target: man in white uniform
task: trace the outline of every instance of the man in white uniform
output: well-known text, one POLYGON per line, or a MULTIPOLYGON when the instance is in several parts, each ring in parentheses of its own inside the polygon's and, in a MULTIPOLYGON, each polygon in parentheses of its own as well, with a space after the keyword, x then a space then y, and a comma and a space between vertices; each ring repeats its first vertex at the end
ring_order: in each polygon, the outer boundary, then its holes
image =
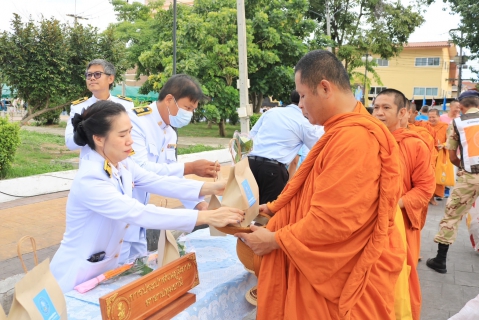
MULTIPOLYGON (((219 164, 205 160, 200 160, 188 163, 177 163, 176 150, 177 135, 173 127, 178 128, 184 127, 190 123, 193 111, 197 108, 198 102, 204 99, 205 97, 198 82, 188 75, 180 74, 171 77, 162 87, 158 100, 145 107, 134 108, 129 115, 133 126, 132 133, 134 154, 130 158, 146 170, 162 175, 176 176, 181 177, 188 174, 195 174, 202 177, 216 177, 216 172, 220 169, 219 164)), ((143 255, 147 252, 146 229, 134 226, 129 229, 125 236, 120 259, 121 262, 139 255, 143 255)), ((208 205, 202 198, 197 201, 181 201, 186 209, 206 210, 208 205)), ((149 202, 149 193, 135 189, 132 196, 145 205, 149 202)))
POLYGON ((73 128, 71 120, 76 113, 81 114, 83 109, 86 109, 98 100, 108 100, 122 104, 127 111, 134 107, 132 100, 126 97, 120 96, 115 97, 110 94, 110 89, 112 88, 116 73, 115 67, 108 61, 101 59, 95 59, 88 64, 85 75, 87 88, 93 95, 89 98, 85 97, 72 102, 70 115, 65 132, 65 142, 67 147, 71 150, 75 150, 80 149, 80 159, 91 149, 87 146, 83 147, 77 146, 73 140, 73 128))

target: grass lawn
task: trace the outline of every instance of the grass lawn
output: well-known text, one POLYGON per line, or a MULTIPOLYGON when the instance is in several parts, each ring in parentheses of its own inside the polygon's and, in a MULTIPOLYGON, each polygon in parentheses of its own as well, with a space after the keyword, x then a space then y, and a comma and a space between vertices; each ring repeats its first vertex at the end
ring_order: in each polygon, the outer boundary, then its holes
MULTIPOLYGON (((56 164, 52 164, 50 160, 63 160, 78 157, 79 151, 70 151, 65 145, 64 137, 57 135, 36 132, 24 130, 20 130, 21 144, 17 150, 13 164, 3 179, 8 179, 60 171, 71 170, 74 168, 70 165, 56 164)), ((201 145, 196 145, 185 148, 178 148, 178 155, 187 154, 218 149, 219 148, 201 145)))
MULTIPOLYGON (((209 129, 207 123, 203 122, 202 123, 190 124, 182 128, 179 128, 178 131, 179 136, 202 137, 220 137, 218 125, 213 124, 211 129, 209 129)), ((241 131, 240 124, 234 126, 227 123, 225 127, 226 133, 226 138, 232 138, 235 130, 241 131)))
POLYGON ((39 174, 74 169, 71 165, 52 164, 50 160, 61 160, 78 157, 80 151, 70 151, 65 145, 64 136, 34 132, 25 130, 20 130, 21 144, 17 150, 14 161, 11 167, 4 178, 7 179, 34 175, 39 174))

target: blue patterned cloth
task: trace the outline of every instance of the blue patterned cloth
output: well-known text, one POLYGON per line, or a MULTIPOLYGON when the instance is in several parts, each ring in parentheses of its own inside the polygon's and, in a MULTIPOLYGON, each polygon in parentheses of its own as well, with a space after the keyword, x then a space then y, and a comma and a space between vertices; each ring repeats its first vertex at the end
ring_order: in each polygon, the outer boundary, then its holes
MULTIPOLYGON (((245 300, 245 293, 257 283, 257 278, 252 274, 246 271, 236 255, 236 238, 232 236, 220 237, 211 237, 208 229, 202 229, 179 239, 184 240, 187 252, 195 252, 199 271, 200 284, 189 292, 196 294, 196 302, 175 317, 176 320, 197 319, 212 320, 216 319, 226 320, 243 319, 254 307, 245 300)), ((87 293, 81 294, 73 290, 65 294, 69 320, 101 320, 99 298, 104 295, 123 286, 128 283, 140 277, 136 275, 131 275, 111 284, 101 285, 87 293)))

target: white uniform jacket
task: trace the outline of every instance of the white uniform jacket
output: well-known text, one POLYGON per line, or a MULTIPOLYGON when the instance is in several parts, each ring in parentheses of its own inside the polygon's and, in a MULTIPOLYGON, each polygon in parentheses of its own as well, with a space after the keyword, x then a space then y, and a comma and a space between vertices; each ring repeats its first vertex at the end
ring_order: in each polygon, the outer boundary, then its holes
MULTIPOLYGON (((67 122, 67 125, 65 131, 65 142, 67 147, 71 150, 76 150, 81 148, 80 153, 80 160, 87 153, 91 150, 87 144, 83 147, 77 145, 74 141, 73 137, 74 135, 73 126, 71 122, 72 119, 76 113, 82 114, 83 109, 87 110, 86 109, 93 104, 100 100, 93 96, 88 99, 80 103, 71 105, 70 117, 67 122)), ((122 104, 126 110, 130 110, 134 107, 133 102, 116 97, 111 95, 107 100, 122 104)))
POLYGON ((203 182, 171 177, 161 177, 145 170, 140 167, 129 158, 121 162, 117 171, 113 166, 111 178, 104 168, 104 158, 94 151, 90 151, 88 155, 82 159, 82 164, 72 184, 66 207, 66 229, 60 247, 53 258, 50 266, 53 274, 64 292, 72 290, 76 285, 93 278, 107 271, 117 267, 119 256, 124 234, 130 225, 141 226, 158 229, 172 229, 190 232, 194 227, 197 219, 198 211, 186 209, 169 209, 161 208, 151 205, 145 205, 132 198, 132 188, 154 193, 159 193, 168 197, 174 197, 181 192, 184 198, 192 200, 197 199, 203 182), (106 253, 104 260, 94 263, 87 261, 90 256, 101 251, 106 253))
MULTIPOLYGON (((145 115, 138 116, 134 112, 130 112, 129 114, 133 127, 131 134, 134 142, 132 147, 135 153, 130 158, 143 168, 149 171, 154 172, 160 175, 183 177, 184 173, 184 164, 176 162, 175 150, 176 151, 177 134, 170 126, 165 124, 159 113, 156 102, 154 102, 148 106, 152 109, 152 113, 145 115)), ((125 241, 138 242, 141 236, 145 231, 136 226, 128 230, 125 236, 125 241)), ((205 199, 202 197, 190 202, 180 191, 174 198, 179 198, 186 209, 193 209, 199 202, 205 199)), ((133 190, 133 197, 146 205, 149 201, 149 193, 139 189, 133 190)))

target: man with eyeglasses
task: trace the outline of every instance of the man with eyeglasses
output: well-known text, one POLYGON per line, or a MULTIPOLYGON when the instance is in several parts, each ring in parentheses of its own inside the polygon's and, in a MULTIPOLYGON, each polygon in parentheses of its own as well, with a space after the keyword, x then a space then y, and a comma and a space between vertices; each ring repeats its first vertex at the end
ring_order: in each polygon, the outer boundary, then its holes
POLYGON ((89 147, 81 147, 76 144, 73 139, 73 128, 71 120, 76 113, 81 114, 83 109, 87 109, 92 104, 99 100, 108 100, 122 104, 127 111, 134 107, 132 100, 129 98, 121 96, 112 96, 110 93, 110 89, 112 88, 116 73, 115 67, 108 61, 101 59, 94 59, 87 66, 85 74, 87 88, 93 95, 89 98, 85 97, 72 102, 70 115, 65 132, 65 142, 67 147, 71 150, 76 150, 81 148, 80 153, 80 159, 89 151, 89 147))

